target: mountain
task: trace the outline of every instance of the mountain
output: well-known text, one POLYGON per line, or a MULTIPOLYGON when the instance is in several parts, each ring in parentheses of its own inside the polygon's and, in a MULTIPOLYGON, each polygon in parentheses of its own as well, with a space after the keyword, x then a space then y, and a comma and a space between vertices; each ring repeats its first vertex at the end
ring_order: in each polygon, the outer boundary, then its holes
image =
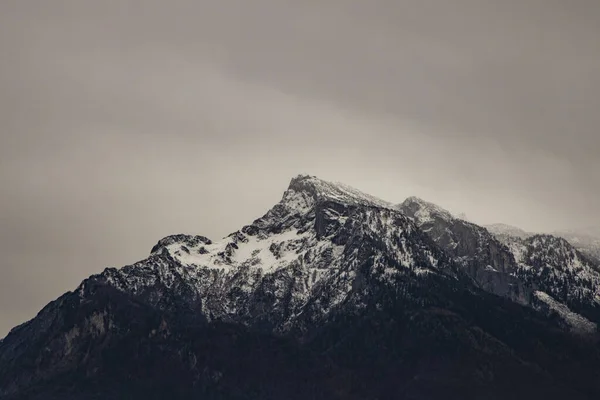
POLYGON ((415 197, 411 197, 395 207, 406 215, 441 248, 454 259, 481 288, 492 293, 509 298, 522 304, 527 304, 529 293, 515 275, 518 267, 511 252, 491 234, 486 229, 462 219, 456 218, 449 212, 436 205, 415 197))
POLYGON ((586 229, 582 229, 561 231, 554 232, 554 235, 565 239, 575 246, 578 250, 595 259, 596 260, 600 260, 600 228, 590 228, 586 229))
MULTIPOLYGON (((513 255, 518 265, 518 277, 529 287, 542 290, 547 294, 552 295, 554 299, 595 321, 600 317, 600 262, 586 251, 571 243, 561 236, 528 233, 518 228, 500 224, 494 224, 486 227, 496 238, 507 246, 513 255)), ((534 293, 533 304, 539 304, 540 299, 545 297, 534 293)), ((574 322, 567 317, 567 321, 574 322)))
POLYGON ((556 236, 531 234, 507 225, 498 224, 485 228, 454 217, 447 211, 438 206, 412 196, 396 207, 413 220, 433 241, 454 258, 482 289, 532 307, 543 310, 558 310, 542 300, 548 297, 560 303, 570 312, 578 315, 578 319, 568 318, 568 314, 562 313, 565 325, 577 330, 590 330, 600 319, 600 268, 595 260, 583 254, 565 240, 556 236))
MULTIPOLYGON (((594 227, 569 230, 561 230, 550 233, 553 236, 560 237, 566 240, 578 250, 582 253, 594 259, 595 263, 600 263, 600 228, 594 227)), ((502 241, 509 241, 514 238, 523 239, 536 235, 535 233, 527 232, 519 228, 506 224, 498 223, 484 226, 488 231, 502 241)))
POLYGON ((413 197, 396 206, 341 184, 330 183, 311 176, 294 177, 281 200, 263 216, 221 240, 214 242, 204 236, 172 235, 157 242, 146 259, 120 269, 110 268, 85 280, 77 288, 45 306, 34 319, 13 329, 0 343, 0 399, 138 399, 166 398, 249 399, 380 399, 514 398, 585 399, 600 396, 600 351, 598 347, 596 269, 565 241, 560 248, 542 238, 523 245, 521 256, 483 228, 457 218, 439 207, 413 197), (553 285, 565 276, 568 286, 553 285))
POLYGON ((484 227, 491 233, 495 236, 504 238, 509 237, 524 239, 534 235, 534 234, 525 231, 517 227, 505 224, 499 223, 494 224, 486 225, 484 227))

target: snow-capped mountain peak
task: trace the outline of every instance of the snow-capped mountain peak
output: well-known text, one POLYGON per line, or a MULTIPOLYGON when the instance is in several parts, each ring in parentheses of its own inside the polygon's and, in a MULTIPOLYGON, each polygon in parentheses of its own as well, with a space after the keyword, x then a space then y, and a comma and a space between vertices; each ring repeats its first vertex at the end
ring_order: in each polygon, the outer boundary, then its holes
POLYGON ((303 194, 313 198, 314 202, 331 201, 347 205, 360 205, 373 206, 385 208, 393 208, 393 204, 363 192, 345 184, 336 182, 329 182, 310 175, 299 175, 292 179, 287 190, 284 195, 284 201, 291 198, 297 199, 298 194, 303 194))
MULTIPOLYGON (((318 204, 329 203, 341 206, 363 206, 387 209, 396 212, 391 204, 346 185, 339 183, 333 183, 308 175, 299 175, 292 179, 280 202, 259 219, 222 239, 214 242, 203 236, 173 235, 163 238, 153 247, 151 255, 158 255, 164 251, 182 265, 191 267, 233 271, 245 266, 260 270, 264 273, 275 271, 305 256, 309 249, 331 247, 327 242, 320 242, 323 236, 342 227, 348 217, 343 210, 327 207, 316 209, 318 204), (316 219, 318 224, 312 223, 316 219)), ((338 253, 343 249, 334 246, 330 249, 338 253)))
POLYGON ((396 207, 401 210, 410 218, 414 219, 418 225, 423 225, 427 223, 432 222, 437 219, 442 219, 448 221, 455 219, 455 218, 450 212, 435 204, 414 196, 412 196, 396 207))
MULTIPOLYGON (((403 276, 421 276, 440 273, 453 275, 440 260, 443 256, 442 252, 430 245, 406 216, 388 203, 346 185, 324 181, 315 177, 301 175, 292 180, 281 201, 256 220, 222 239, 213 241, 203 236, 173 235, 160 240, 153 248, 150 258, 134 265, 117 270, 109 269, 94 279, 110 284, 122 291, 139 295, 153 291, 158 283, 170 290, 181 290, 188 293, 184 298, 202 302, 201 313, 208 318, 230 319, 239 322, 250 321, 255 312, 250 300, 267 289, 276 291, 271 307, 284 307, 286 311, 270 317, 278 330, 286 331, 302 315, 307 315, 309 309, 313 315, 325 316, 333 309, 353 297, 362 275, 366 271, 379 282, 393 282, 403 276), (320 306, 313 308, 308 299, 319 299, 325 295, 320 306), (368 264, 367 270, 359 268, 368 264)), ((85 293, 85 281, 79 291, 85 293)))

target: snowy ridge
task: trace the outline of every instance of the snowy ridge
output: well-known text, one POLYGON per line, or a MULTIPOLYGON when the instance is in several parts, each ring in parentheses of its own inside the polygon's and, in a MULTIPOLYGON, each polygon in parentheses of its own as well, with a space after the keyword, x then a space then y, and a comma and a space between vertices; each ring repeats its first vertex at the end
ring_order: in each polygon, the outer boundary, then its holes
POLYGON ((449 221, 456 218, 448 211, 434 204, 413 196, 408 198, 401 204, 396 207, 403 210, 410 210, 407 214, 416 221, 418 225, 422 225, 435 222, 435 220, 440 218, 449 221))
POLYGON ((349 205, 363 205, 387 208, 393 208, 392 204, 358 190, 345 184, 328 182, 320 179, 314 176, 304 175, 300 175, 292 179, 288 191, 310 193, 313 197, 315 201, 325 201, 329 200, 349 205))
POLYGON ((558 300, 568 305, 585 303, 597 307, 600 303, 600 274, 597 266, 593 264, 564 239, 549 235, 536 235, 524 240, 521 244, 522 248, 519 273, 523 280, 536 286, 558 300))
POLYGON ((544 292, 555 301, 559 301, 566 307, 598 308, 600 304, 600 271, 592 258, 585 256, 574 246, 568 241, 561 237, 545 234, 531 234, 510 226, 501 224, 497 224, 488 229, 511 251, 518 266, 516 275, 529 286, 544 292))
POLYGON ((453 256, 455 260, 471 271, 472 277, 486 289, 502 296, 507 296, 518 302, 529 304, 529 292, 539 290, 547 293, 569 307, 595 309, 594 314, 600 312, 600 275, 598 266, 593 264, 592 260, 583 256, 572 245, 562 238, 549 235, 532 234, 505 224, 495 224, 485 228, 452 217, 449 212, 423 200, 414 197, 408 199, 398 207, 410 217, 439 245, 453 256), (509 286, 513 288, 520 287, 515 291, 504 287, 503 279, 513 279, 509 286))
POLYGON ((530 264, 544 265, 558 271, 566 271, 592 273, 593 269, 581 256, 581 254, 569 243, 564 239, 549 235, 534 235, 526 241, 530 249, 529 259, 526 261, 530 264))
POLYGON ((553 232, 553 235, 561 237, 565 239, 579 250, 589 256, 593 257, 600 262, 600 229, 596 228, 588 228, 590 229, 574 230, 553 232))
MULTIPOLYGON (((587 228, 589 229, 556 231, 551 233, 552 236, 563 238, 578 250, 588 256, 593 258, 600 263, 600 230, 597 228, 587 228)), ((521 240, 529 238, 540 234, 538 233, 527 232, 517 227, 500 223, 484 226, 498 239, 510 247, 521 240)))
POLYGON ((592 333, 596 331, 597 325, 580 315, 571 311, 567 306, 558 302, 545 292, 535 290, 534 295, 540 302, 537 307, 543 311, 550 313, 556 313, 568 326, 571 330, 577 333, 592 333))
POLYGON ((410 197, 396 207, 402 211, 441 248, 452 257, 477 284, 482 289, 525 305, 529 303, 526 289, 516 275, 517 267, 509 250, 484 228, 459 218, 455 218, 450 212, 434 204, 415 197, 410 197))

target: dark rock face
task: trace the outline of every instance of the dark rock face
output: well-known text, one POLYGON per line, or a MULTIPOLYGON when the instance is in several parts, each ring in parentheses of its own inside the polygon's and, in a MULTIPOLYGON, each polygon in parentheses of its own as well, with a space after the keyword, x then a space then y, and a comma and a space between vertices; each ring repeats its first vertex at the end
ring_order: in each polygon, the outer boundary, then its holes
MULTIPOLYGON (((348 187, 303 176, 293 179, 281 202, 251 224, 215 243, 201 236, 173 235, 160 241, 146 260, 118 269, 110 268, 87 279, 77 289, 48 304, 34 319, 12 330, 0 344, 0 399, 113 399, 194 398, 221 399, 469 399, 594 398, 600 395, 600 358, 597 333, 590 330, 574 335, 569 331, 591 323, 568 309, 557 294, 533 273, 526 283, 519 278, 524 265, 509 246, 499 242, 484 229, 457 219, 438 207, 425 214, 413 200, 404 211, 348 187)), ((539 270, 576 271, 573 280, 583 271, 567 251, 560 254, 576 264, 569 269, 538 242, 531 242, 532 253, 519 253, 539 270)), ((580 297, 579 280, 567 300, 580 297)))
POLYGON ((518 267, 513 255, 507 247, 501 243, 483 227, 455 218, 447 211, 413 196, 397 207, 416 222, 418 226, 431 237, 434 242, 454 258, 482 289, 487 291, 526 305, 530 296, 529 291, 515 275, 518 267))
POLYGON ((524 265, 520 270, 519 276, 531 286, 550 295, 556 300, 566 305, 571 309, 594 321, 600 321, 600 306, 599 302, 600 286, 600 275, 594 260, 582 254, 564 239, 548 235, 535 235, 524 240, 525 250, 522 254, 522 261, 524 265))
POLYGON ((168 236, 162 239, 152 248, 151 253, 155 253, 159 252, 164 248, 175 243, 188 244, 192 246, 195 246, 201 243, 209 245, 213 243, 209 239, 203 236, 195 236, 180 234, 168 236))
POLYGON ((544 292, 571 310, 581 314, 595 322, 600 321, 600 275, 595 260, 582 254, 564 239, 550 235, 541 235, 529 234, 514 227, 494 225, 490 227, 491 232, 484 228, 456 218, 446 211, 435 205, 413 197, 408 199, 398 207, 418 225, 441 247, 452 256, 479 285, 482 289, 523 304, 538 307, 538 291, 544 292))

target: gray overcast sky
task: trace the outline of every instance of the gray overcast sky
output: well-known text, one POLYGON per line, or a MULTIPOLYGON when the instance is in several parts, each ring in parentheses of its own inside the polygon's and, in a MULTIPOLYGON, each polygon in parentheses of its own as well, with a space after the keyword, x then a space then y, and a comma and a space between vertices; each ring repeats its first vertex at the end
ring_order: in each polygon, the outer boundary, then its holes
POLYGON ((185 232, 220 238, 254 219, 278 201, 292 176, 303 172, 346 183, 395 203, 415 194, 482 223, 506 222, 535 232, 600 224, 600 3, 596 0, 255 0, 173 1, 1 0, 0 11, 0 338, 13 326, 32 317, 43 305, 107 266, 120 266, 145 258, 154 243, 167 234, 185 232))

